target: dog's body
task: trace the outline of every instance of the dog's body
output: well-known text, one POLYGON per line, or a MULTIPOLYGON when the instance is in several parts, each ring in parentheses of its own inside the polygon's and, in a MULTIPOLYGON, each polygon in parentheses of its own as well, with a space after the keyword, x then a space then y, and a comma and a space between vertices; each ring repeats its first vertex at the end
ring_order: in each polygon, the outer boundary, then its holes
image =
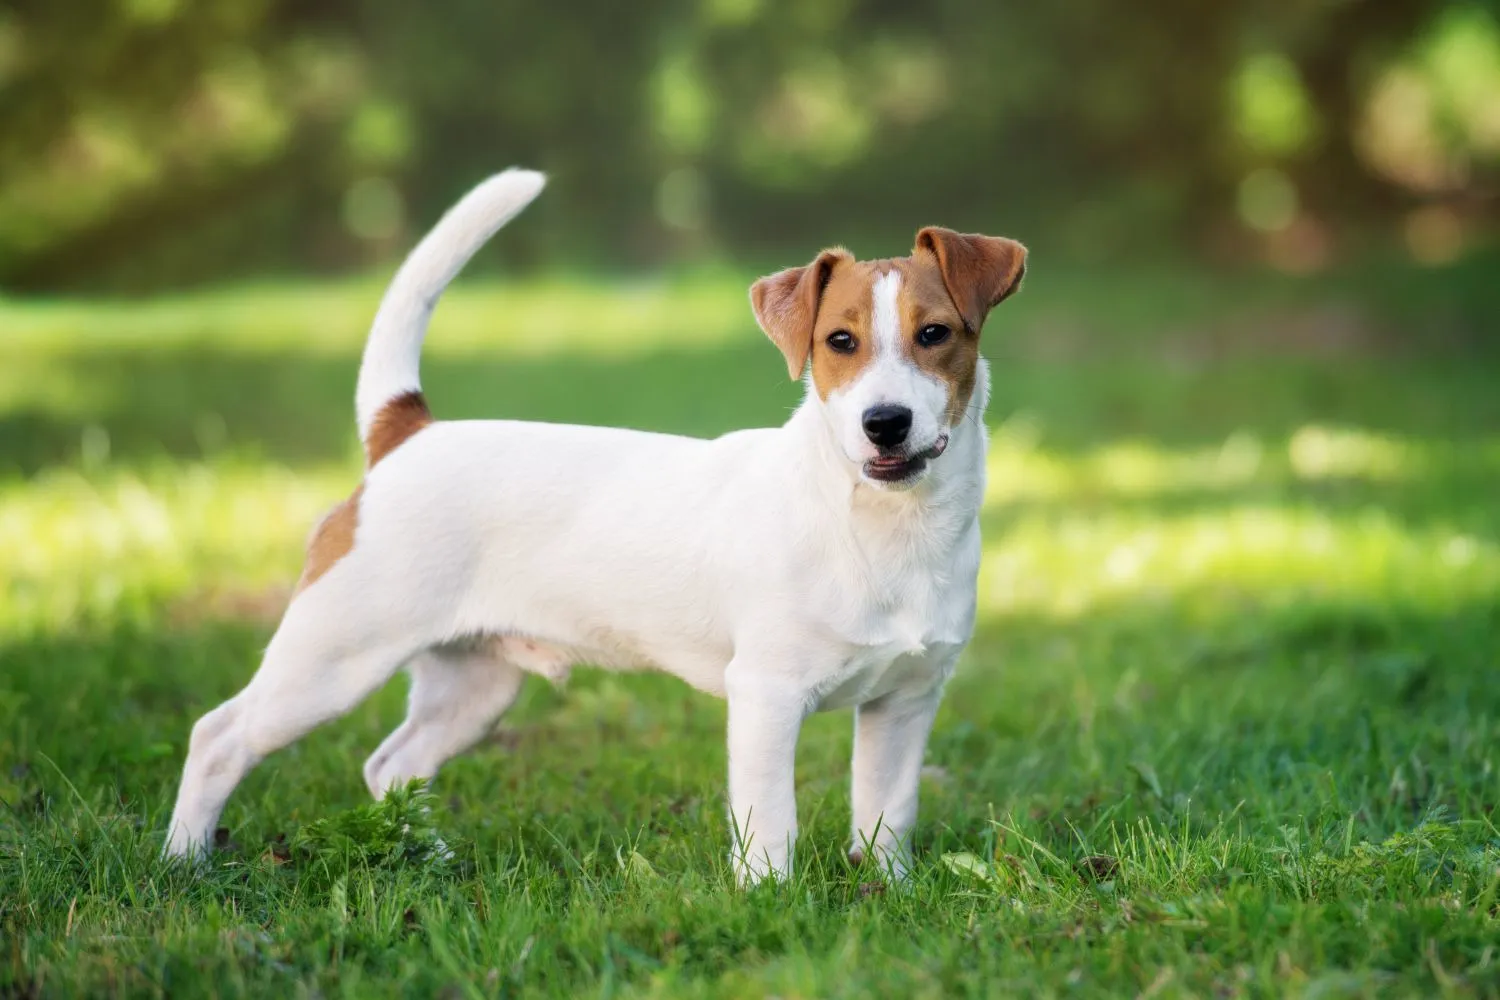
POLYGON ((361 372, 356 408, 370 463, 365 482, 314 531, 304 578, 252 684, 196 725, 168 844, 172 855, 201 852, 231 790, 260 759, 355 705, 405 664, 413 677, 409 716, 364 766, 371 793, 434 774, 442 763, 482 738, 511 704, 527 671, 559 680, 574 663, 664 670, 729 701, 730 808, 741 878, 788 874, 796 830, 792 764, 799 725, 811 711, 854 706, 857 713, 853 792, 854 854, 871 847, 898 873, 906 869, 923 750, 944 683, 973 628, 985 465, 987 372, 965 304, 984 313, 1019 282, 1025 252, 1009 241, 992 241, 974 306, 948 275, 967 245, 929 246, 927 258, 861 265, 839 251, 758 282, 751 295, 759 318, 798 376, 811 354, 813 391, 785 425, 704 440, 615 429, 508 421, 432 422, 417 386, 419 347, 436 297, 486 239, 540 192, 540 175, 511 170, 482 184, 449 213, 404 264, 378 314, 361 372), (944 329, 955 343, 903 360, 906 315, 915 311, 925 339, 944 329), (842 294, 846 303, 823 358, 814 331, 842 294), (930 316, 935 308, 975 343, 959 342, 930 316), (862 325, 867 357, 839 337, 862 325), (853 408, 858 434, 838 417, 853 408))

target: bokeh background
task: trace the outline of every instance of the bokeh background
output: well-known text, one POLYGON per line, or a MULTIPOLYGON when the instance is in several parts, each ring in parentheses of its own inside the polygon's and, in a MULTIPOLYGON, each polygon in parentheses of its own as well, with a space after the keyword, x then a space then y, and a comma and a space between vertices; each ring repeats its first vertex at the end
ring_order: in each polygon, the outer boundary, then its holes
POLYGON ((1048 993, 1094 982, 1102 994, 1493 993, 1500 776, 1500 246, 1500 7, 1447 0, 1138 1, 585 0, 548 5, 499 0, 11 0, 0 5, 0 935, 0 994, 265 993, 516 991, 817 995, 1048 993), (494 741, 443 771, 435 818, 458 868, 360 854, 359 836, 406 837, 406 820, 365 816, 357 764, 401 718, 402 683, 259 769, 229 805, 218 867, 174 883, 154 863, 191 721, 244 683, 285 604, 309 527, 360 478, 351 401, 360 348, 385 282, 403 252, 468 185, 512 163, 548 170, 550 189, 484 251, 442 302, 424 355, 423 381, 436 415, 594 422, 704 435, 782 420, 801 394, 752 321, 745 290, 754 277, 841 242, 863 257, 904 253, 923 224, 1018 237, 1033 250, 1027 282, 983 331, 994 379, 979 630, 938 721, 928 756, 917 891, 886 896, 842 861, 850 735, 845 714, 810 720, 798 760, 807 884, 788 897, 733 895, 724 867, 722 706, 662 677, 579 674, 565 696, 532 684, 494 741), (308 824, 344 814, 352 841, 308 824))
POLYGON ((270 274, 340 273, 391 260, 462 189, 496 167, 519 162, 549 171, 558 185, 532 225, 509 236, 491 258, 513 266, 642 270, 668 263, 779 262, 832 240, 887 253, 931 220, 1020 234, 1049 260, 1117 261, 1161 257, 1309 272, 1382 251, 1427 267, 1450 263, 1484 242, 1495 224, 1500 155, 1500 32, 1492 4, 1421 0, 1113 4, 1100 0, 1014 5, 945 0, 921 5, 843 0, 661 0, 627 5, 587 0, 558 11, 532 4, 459 0, 434 10, 393 0, 43 3, 18 0, 0 14, 0 286, 16 291, 145 291, 270 274))

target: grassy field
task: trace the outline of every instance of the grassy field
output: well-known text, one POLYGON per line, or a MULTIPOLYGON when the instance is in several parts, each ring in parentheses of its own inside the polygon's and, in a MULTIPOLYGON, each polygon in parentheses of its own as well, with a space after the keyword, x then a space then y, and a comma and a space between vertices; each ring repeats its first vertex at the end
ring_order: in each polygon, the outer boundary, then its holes
MULTIPOLYGON (((192 874, 156 862, 190 722, 246 681, 283 605, 311 521, 358 478, 351 404, 357 354, 380 288, 373 283, 255 288, 143 303, 0 303, 0 995, 435 996, 1500 995, 1500 684, 1500 363, 1491 344, 1500 311, 1493 257, 1447 273, 1372 272, 1311 282, 1036 269, 1025 294, 997 312, 986 335, 996 379, 980 630, 951 689, 929 749, 914 882, 900 890, 845 862, 849 716, 813 718, 799 752, 800 869, 793 884, 735 892, 725 859, 723 706, 668 678, 578 673, 565 692, 531 684, 490 744, 451 764, 432 786, 430 826, 414 797, 368 806, 358 765, 402 715, 403 682, 261 767, 231 801, 212 869, 192 874)), ((439 417, 497 415, 609 423, 704 434, 781 419, 798 394, 750 321, 742 276, 706 275, 655 284, 553 282, 459 287, 438 313, 423 376, 439 417)))

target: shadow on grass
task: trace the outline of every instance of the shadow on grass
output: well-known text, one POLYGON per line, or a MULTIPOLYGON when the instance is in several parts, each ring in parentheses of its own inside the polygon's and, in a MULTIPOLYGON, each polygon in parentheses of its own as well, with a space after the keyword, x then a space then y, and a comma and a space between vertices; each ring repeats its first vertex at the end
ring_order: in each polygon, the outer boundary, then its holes
MULTIPOLYGON (((127 461, 165 456, 195 458, 224 447, 294 464, 342 459, 356 452, 352 399, 359 358, 354 355, 256 354, 186 349, 154 351, 108 351, 48 360, 49 375, 64 385, 80 387, 77 398, 56 406, 32 405, 0 413, 0 467, 30 474, 49 465, 76 463, 86 428, 103 429, 112 459, 127 461)), ((588 355, 543 358, 428 358, 423 365, 423 382, 436 413, 444 419, 503 418, 623 424, 647 429, 723 433, 756 416, 762 423, 779 421, 796 401, 796 387, 787 383, 770 350, 752 341, 742 348, 699 352, 663 352, 624 360, 588 355)))
MULTIPOLYGON (((1331 423, 1456 443, 1477 440, 1500 430, 1500 395, 1494 394, 1491 366, 1450 357, 1427 362, 1347 359, 1330 363, 1257 359, 1203 368, 1175 366, 1152 357, 1045 363, 1011 356, 1003 338, 990 344, 994 378, 990 419, 996 424, 1023 412, 1040 427, 1046 447, 1069 451, 1125 439, 1148 439, 1166 447, 1215 444, 1242 430, 1280 441, 1308 422, 1331 423)), ((112 349, 12 357, 23 378, 50 386, 46 392, 10 392, 10 402, 0 396, 0 470, 29 475, 49 465, 76 463, 89 428, 103 430, 112 459, 129 461, 165 456, 196 458, 225 447, 295 464, 346 458, 355 453, 351 398, 359 359, 355 353, 285 353, 184 348, 112 349)), ((799 398, 801 388, 786 381, 774 351, 749 329, 741 343, 616 356, 587 351, 543 356, 430 354, 423 360, 423 381, 434 410, 442 418, 507 418, 607 424, 701 435, 781 422, 799 398)))

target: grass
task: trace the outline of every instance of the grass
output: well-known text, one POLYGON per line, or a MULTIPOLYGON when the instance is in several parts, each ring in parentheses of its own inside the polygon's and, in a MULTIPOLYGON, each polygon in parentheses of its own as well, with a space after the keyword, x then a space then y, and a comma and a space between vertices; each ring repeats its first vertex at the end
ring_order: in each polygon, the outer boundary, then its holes
MULTIPOLYGON (((450 765, 430 789, 368 805, 358 764, 401 717, 402 683, 262 766, 232 799, 213 868, 194 874, 155 862, 190 722, 246 680, 281 608, 308 526, 358 475, 350 407, 357 352, 378 288, 367 283, 237 290, 148 303, 0 303, 0 916, 0 995, 831 996, 906 995, 1500 995, 1500 775, 1500 401, 1494 352, 1483 343, 1500 311, 1486 280, 1494 264, 1294 283, 1166 274, 1038 274, 986 333, 997 386, 979 632, 952 687, 929 748, 916 878, 903 890, 846 863, 848 715, 813 718, 799 750, 800 868, 793 884, 735 892, 726 863, 721 705, 666 677, 579 674, 564 693, 535 682, 490 744, 450 765)), ((424 376, 440 416, 502 415, 603 422, 705 434, 780 419, 797 395, 750 324, 740 277, 710 275, 668 283, 460 287, 438 314, 424 376)))

